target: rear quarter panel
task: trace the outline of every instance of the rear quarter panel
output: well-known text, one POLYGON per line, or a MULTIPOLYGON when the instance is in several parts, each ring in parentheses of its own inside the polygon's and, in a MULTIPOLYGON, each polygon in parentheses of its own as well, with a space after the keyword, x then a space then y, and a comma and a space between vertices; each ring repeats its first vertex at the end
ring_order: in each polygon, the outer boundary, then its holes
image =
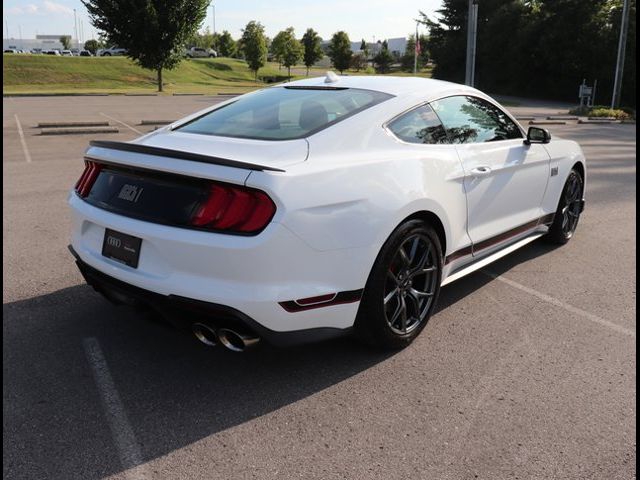
POLYGON ((309 158, 305 163, 289 167, 286 173, 252 172, 247 181, 247 185, 263 189, 273 196, 280 209, 273 220, 281 223, 315 250, 364 249, 368 252, 358 274, 365 280, 380 249, 393 230, 405 219, 416 212, 428 211, 437 215, 442 222, 447 240, 446 251, 453 251, 471 244, 466 232, 466 202, 463 183, 464 171, 453 146, 419 145, 401 143, 381 126, 390 117, 374 116, 369 120, 358 115, 309 138, 309 158))

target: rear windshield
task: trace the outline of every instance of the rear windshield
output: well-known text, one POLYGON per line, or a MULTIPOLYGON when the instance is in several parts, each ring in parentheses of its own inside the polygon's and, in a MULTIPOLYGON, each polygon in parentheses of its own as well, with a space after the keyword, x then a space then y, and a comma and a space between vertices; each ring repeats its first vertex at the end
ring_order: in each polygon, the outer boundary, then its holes
POLYGON ((375 91, 347 88, 322 88, 276 87, 259 91, 206 114, 177 129, 183 132, 233 137, 269 140, 285 140, 305 137, 391 97, 391 95, 375 91))

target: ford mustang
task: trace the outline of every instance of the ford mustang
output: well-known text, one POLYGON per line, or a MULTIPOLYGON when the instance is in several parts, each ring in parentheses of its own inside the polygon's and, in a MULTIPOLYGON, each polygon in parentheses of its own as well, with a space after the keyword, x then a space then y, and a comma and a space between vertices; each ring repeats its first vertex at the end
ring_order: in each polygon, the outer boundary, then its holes
POLYGON ((402 348, 416 338, 435 309, 440 288, 541 237, 562 245, 572 238, 583 210, 586 168, 584 155, 576 142, 554 138, 546 130, 532 126, 526 132, 508 111, 486 94, 467 86, 429 79, 367 76, 341 77, 329 72, 327 76, 281 84, 229 99, 130 142, 92 141, 85 155, 85 169, 68 199, 74 217, 71 250, 87 283, 116 303, 151 307, 178 324, 188 326, 201 342, 241 351, 262 339, 278 346, 353 334, 371 344, 387 348, 402 348))

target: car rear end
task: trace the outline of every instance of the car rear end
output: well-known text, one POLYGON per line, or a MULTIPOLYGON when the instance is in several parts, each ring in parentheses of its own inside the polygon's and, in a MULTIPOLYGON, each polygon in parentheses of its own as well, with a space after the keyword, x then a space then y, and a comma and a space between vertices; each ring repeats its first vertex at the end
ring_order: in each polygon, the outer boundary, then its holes
MULTIPOLYGON (((216 327, 236 326, 280 345, 344 334, 353 323, 370 264, 370 251, 338 247, 320 248, 310 241, 304 225, 324 221, 324 205, 310 205, 300 191, 301 182, 307 182, 308 188, 317 188, 313 175, 304 168, 309 153, 305 132, 322 127, 318 119, 317 90, 289 90, 278 87, 265 94, 249 94, 257 106, 250 121, 233 100, 215 110, 224 113, 210 118, 201 113, 130 143, 116 142, 93 142, 85 156, 85 169, 69 197, 73 220, 72 250, 86 281, 114 302, 152 306, 185 325, 212 321, 216 327), (299 114, 274 109, 270 95, 303 102, 306 107, 299 114), (294 210, 298 219, 308 219, 293 226, 285 221, 294 210), (233 136, 239 127, 234 122, 244 125, 243 136, 233 136), (274 128, 274 120, 279 120, 280 129, 274 128)), ((360 92, 375 102, 388 97, 360 92)), ((334 202, 329 188, 325 197, 329 210, 334 202)), ((347 97, 345 92, 336 91, 335 96, 347 97)), ((325 113, 325 122, 336 121, 325 113)))

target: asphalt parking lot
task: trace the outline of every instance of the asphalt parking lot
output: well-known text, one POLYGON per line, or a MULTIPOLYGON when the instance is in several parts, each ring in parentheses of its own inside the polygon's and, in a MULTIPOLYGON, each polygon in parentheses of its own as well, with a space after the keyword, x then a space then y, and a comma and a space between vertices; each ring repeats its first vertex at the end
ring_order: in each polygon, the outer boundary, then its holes
MULTIPOLYGON (((414 345, 395 354, 371 351, 347 339, 287 350, 262 347, 242 355, 199 345, 194 338, 107 302, 83 283, 68 252, 70 221, 65 198, 82 171, 82 154, 91 138, 128 140, 154 128, 140 125, 142 119, 174 120, 222 99, 218 97, 107 97, 3 98, 3 478, 62 478, 353 479, 635 479, 636 312, 635 308, 636 146, 635 125, 553 125, 551 134, 579 141, 588 159, 587 205, 574 240, 558 249, 537 241, 479 272, 443 288, 438 310, 414 345), (69 121, 107 120, 121 130, 119 134, 41 136, 36 123, 63 119, 69 121)), ((517 114, 555 115, 559 107, 539 103, 511 108, 517 114)))

